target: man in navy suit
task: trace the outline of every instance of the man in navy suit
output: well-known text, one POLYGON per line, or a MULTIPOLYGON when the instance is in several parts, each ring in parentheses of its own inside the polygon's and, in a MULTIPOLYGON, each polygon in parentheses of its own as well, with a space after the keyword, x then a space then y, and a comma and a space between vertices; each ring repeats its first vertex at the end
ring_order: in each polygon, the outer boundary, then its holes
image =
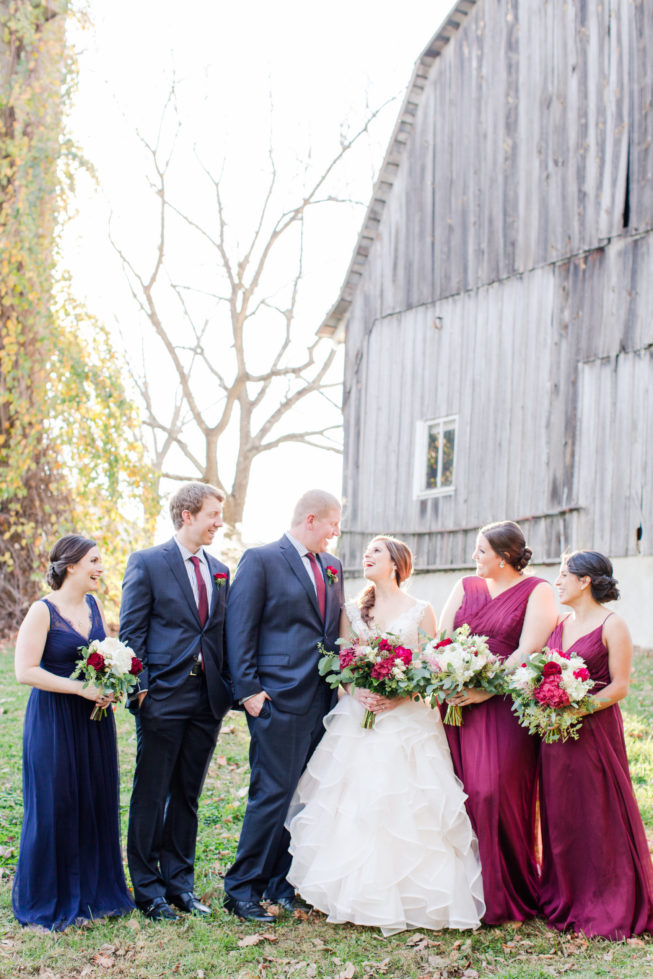
POLYGON ((204 551, 222 524, 223 492, 207 483, 184 484, 171 499, 170 510, 176 534, 168 543, 131 554, 125 571, 120 616, 120 637, 144 664, 138 691, 129 705, 136 717, 137 755, 129 818, 127 853, 136 904, 147 917, 156 920, 178 918, 171 904, 186 912, 209 915, 210 909, 198 901, 193 891, 198 802, 223 717, 231 703, 231 691, 225 680, 224 627, 229 578, 228 568, 204 551))
POLYGON ((249 797, 235 862, 225 877, 225 908, 242 919, 269 922, 275 919, 259 904, 263 897, 291 912, 295 907, 295 890, 285 878, 291 862, 288 850, 289 836, 284 824, 290 801, 300 776, 323 733, 323 719, 336 697, 318 672, 318 643, 335 650, 344 599, 340 561, 326 554, 328 540, 339 535, 340 505, 336 498, 321 490, 306 492, 296 505, 290 530, 276 543, 250 549, 243 554, 230 592, 226 625, 228 660, 236 698, 244 704, 251 736, 249 797))

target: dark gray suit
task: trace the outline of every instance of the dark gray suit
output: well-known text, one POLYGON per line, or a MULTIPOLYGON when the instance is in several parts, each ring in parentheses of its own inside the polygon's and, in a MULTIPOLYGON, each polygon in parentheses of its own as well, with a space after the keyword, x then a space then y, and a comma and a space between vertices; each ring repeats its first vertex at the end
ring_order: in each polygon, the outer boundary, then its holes
MULTIPOLYGON (((144 664, 139 686, 148 692, 139 711, 135 699, 130 705, 136 716, 137 756, 130 810, 127 851, 135 898, 139 905, 148 905, 156 896, 171 896, 193 890, 198 801, 223 717, 231 703, 231 691, 225 679, 224 628, 228 583, 219 588, 216 583, 209 598, 209 616, 203 628, 183 558, 174 538, 162 545, 131 554, 124 577, 120 617, 120 639, 131 647, 144 664), (203 670, 197 677, 189 674, 201 649, 203 670)), ((228 574, 227 567, 205 552, 212 578, 217 573, 228 574)))
POLYGON ((251 777, 248 802, 235 862, 225 877, 225 894, 239 901, 258 901, 264 896, 271 900, 295 894, 285 877, 290 864, 287 832, 284 825, 289 803, 301 774, 323 732, 323 719, 336 697, 318 673, 318 643, 335 650, 341 609, 344 601, 341 564, 336 557, 325 554, 317 555, 325 578, 326 610, 323 622, 313 584, 294 545, 285 536, 273 544, 247 550, 242 557, 230 592, 226 623, 228 662, 236 699, 243 700, 264 689, 270 696, 258 718, 247 717, 251 735, 250 752, 251 777), (338 582, 330 583, 325 571, 328 564, 337 570, 338 582))

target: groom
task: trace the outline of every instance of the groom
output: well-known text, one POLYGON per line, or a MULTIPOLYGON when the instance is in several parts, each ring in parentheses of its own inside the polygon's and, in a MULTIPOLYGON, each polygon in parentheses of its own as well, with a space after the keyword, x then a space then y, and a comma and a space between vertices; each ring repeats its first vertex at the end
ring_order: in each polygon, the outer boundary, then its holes
POLYGON ((148 918, 174 920, 179 916, 170 905, 187 912, 208 916, 210 909, 198 901, 193 891, 198 801, 223 717, 231 703, 230 690, 225 683, 224 630, 228 569, 204 550, 222 524, 223 492, 209 484, 187 483, 178 490, 169 504, 176 535, 167 543, 131 554, 125 571, 120 616, 120 637, 144 664, 138 694, 132 698, 130 708, 136 714, 137 754, 129 818, 127 853, 136 904, 148 918))
POLYGON ((230 592, 227 619, 227 650, 235 697, 244 704, 251 736, 249 797, 235 861, 225 877, 225 908, 242 919, 269 922, 276 920, 259 903, 263 897, 291 912, 295 907, 295 890, 286 879, 291 860, 288 850, 289 836, 284 823, 296 784, 323 732, 323 719, 336 695, 318 675, 319 641, 332 651, 338 637, 340 613, 344 601, 341 563, 325 553, 330 539, 339 535, 340 505, 334 496, 316 489, 305 494, 296 505, 290 530, 278 542, 244 551, 230 592))

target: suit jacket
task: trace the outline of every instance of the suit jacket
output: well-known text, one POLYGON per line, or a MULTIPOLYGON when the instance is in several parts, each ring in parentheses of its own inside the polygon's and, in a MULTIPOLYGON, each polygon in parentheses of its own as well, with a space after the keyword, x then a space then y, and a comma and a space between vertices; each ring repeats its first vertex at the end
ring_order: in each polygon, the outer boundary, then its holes
POLYGON ((325 574, 326 597, 326 615, 322 622, 314 586, 295 547, 285 535, 279 541, 244 551, 230 590, 226 624, 228 663, 236 699, 242 700, 264 689, 269 693, 276 707, 289 713, 305 715, 319 694, 329 690, 323 678, 319 677, 317 666, 319 658, 318 643, 322 642, 327 649, 335 649, 339 631, 340 612, 344 602, 341 565, 338 559, 328 554, 317 555, 323 571, 329 564, 337 569, 338 581, 330 584, 325 574))
MULTIPOLYGON (((212 713, 221 718, 230 705, 231 697, 229 685, 225 680, 224 627, 228 582, 220 587, 214 583, 208 619, 201 628, 198 609, 180 550, 175 539, 164 544, 130 554, 123 581, 120 615, 120 639, 131 647, 145 667, 138 683, 154 701, 169 698, 184 680, 201 649, 208 695, 212 713)), ((204 551, 213 578, 216 573, 229 574, 227 567, 204 551)))

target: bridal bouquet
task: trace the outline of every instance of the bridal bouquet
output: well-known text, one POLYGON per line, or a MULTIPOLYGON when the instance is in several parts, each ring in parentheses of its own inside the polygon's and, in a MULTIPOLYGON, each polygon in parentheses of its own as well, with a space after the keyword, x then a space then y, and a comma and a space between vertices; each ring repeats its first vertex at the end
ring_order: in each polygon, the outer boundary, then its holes
MULTIPOLYGON (((329 685, 335 689, 341 684, 351 684, 356 687, 364 688, 387 698, 413 696, 422 692, 428 673, 421 661, 414 657, 414 652, 402 644, 397 636, 391 633, 378 633, 365 640, 354 635, 351 640, 338 640, 338 645, 348 644, 338 652, 329 652, 320 644, 319 648, 322 655, 318 665, 320 675, 325 677, 329 685)), ((366 729, 374 728, 375 714, 366 709, 362 725, 366 729)))
MULTIPOLYGON (((468 625, 464 624, 455 631, 452 638, 431 641, 422 652, 422 657, 432 670, 432 679, 425 692, 431 695, 432 707, 437 699, 440 703, 467 687, 479 688, 494 694, 505 693, 505 676, 502 662, 489 650, 486 637, 472 634, 468 625)), ((443 723, 458 726, 462 725, 462 707, 458 705, 448 705, 443 723)))
MULTIPOLYGON (((136 687, 143 665, 130 648, 115 638, 107 637, 102 640, 94 640, 87 646, 78 647, 82 657, 76 662, 71 678, 83 677, 87 685, 92 682, 101 689, 103 694, 113 694, 116 700, 120 701, 136 687)), ((102 720, 106 715, 106 708, 101 708, 96 705, 91 714, 91 720, 102 720)))
POLYGON ((570 738, 577 740, 583 717, 578 715, 579 709, 590 714, 595 708, 593 700, 588 695, 594 684, 584 660, 576 654, 546 647, 542 650, 531 654, 523 664, 514 671, 509 680, 507 691, 513 698, 512 710, 517 716, 521 725, 527 728, 530 734, 540 735, 545 743, 551 743, 559 740, 563 742, 570 738))

